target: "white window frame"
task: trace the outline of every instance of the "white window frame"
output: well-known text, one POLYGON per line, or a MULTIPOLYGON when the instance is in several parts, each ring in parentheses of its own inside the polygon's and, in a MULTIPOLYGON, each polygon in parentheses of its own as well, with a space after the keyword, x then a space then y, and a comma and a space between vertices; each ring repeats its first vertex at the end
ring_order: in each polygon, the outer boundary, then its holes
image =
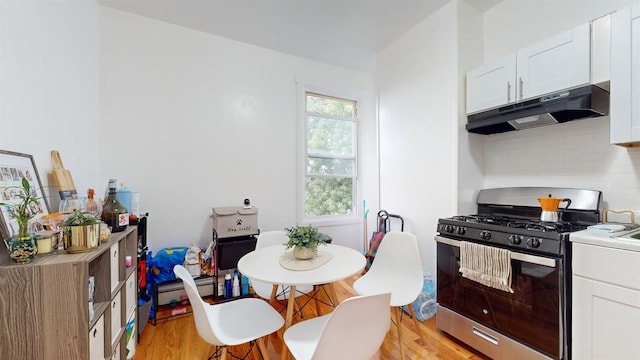
POLYGON ((325 88, 321 88, 306 84, 298 84, 298 180, 297 184, 298 190, 297 203, 298 211, 298 223, 316 226, 324 226, 354 224, 363 222, 360 215, 359 199, 361 198, 360 191, 361 185, 359 160, 360 152, 358 145, 358 141, 360 130, 357 105, 361 102, 360 96, 351 92, 345 91, 339 91, 325 88), (308 92, 326 96, 349 100, 356 102, 356 133, 354 137, 355 159, 355 175, 353 199, 353 213, 341 215, 329 215, 310 217, 305 216, 305 191, 307 147, 306 135, 307 129, 306 102, 306 95, 308 92))

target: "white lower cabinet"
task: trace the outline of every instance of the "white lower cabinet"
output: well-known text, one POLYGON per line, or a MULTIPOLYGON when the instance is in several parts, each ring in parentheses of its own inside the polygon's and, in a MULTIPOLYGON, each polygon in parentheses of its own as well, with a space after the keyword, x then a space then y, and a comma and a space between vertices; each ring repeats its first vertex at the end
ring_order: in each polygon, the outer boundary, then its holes
POLYGON ((573 243, 573 252, 572 325, 572 359, 633 360, 640 359, 640 298, 639 273, 640 263, 640 252, 583 244, 573 243))
POLYGON ((102 315, 91 329, 89 333, 89 359, 92 360, 104 359, 105 357, 104 340, 105 342, 104 333, 104 319, 102 315))
POLYGON ((640 359, 640 300, 640 292, 622 287, 588 279, 574 276, 573 287, 574 299, 581 303, 574 306, 573 319, 573 342, 572 346, 574 359, 610 359, 625 360, 640 359))

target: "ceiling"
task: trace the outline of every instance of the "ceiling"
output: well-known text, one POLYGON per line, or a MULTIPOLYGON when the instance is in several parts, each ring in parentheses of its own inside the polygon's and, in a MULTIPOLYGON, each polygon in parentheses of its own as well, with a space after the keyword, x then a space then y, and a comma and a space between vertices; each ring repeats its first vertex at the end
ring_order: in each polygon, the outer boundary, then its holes
MULTIPOLYGON (((289 54, 349 68, 370 71, 374 71, 376 53, 451 0, 98 0, 99 4, 151 18, 289 54)), ((482 12, 503 0, 464 0, 482 12)))

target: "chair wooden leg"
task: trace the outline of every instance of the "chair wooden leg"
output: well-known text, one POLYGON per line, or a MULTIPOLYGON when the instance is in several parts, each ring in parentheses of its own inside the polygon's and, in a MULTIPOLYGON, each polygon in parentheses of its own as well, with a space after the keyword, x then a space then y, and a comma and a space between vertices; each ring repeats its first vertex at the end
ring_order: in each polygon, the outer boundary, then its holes
POLYGON ((256 340, 257 346, 262 356, 262 359, 267 360, 269 360, 270 359, 264 341, 265 340, 264 337, 263 337, 256 340))
POLYGON ((399 346, 400 350, 401 358, 403 360, 405 359, 405 352, 403 344, 402 331, 401 316, 402 318, 402 311, 401 307, 396 307, 396 311, 397 329, 399 346))
MULTIPOLYGON (((297 313, 300 318, 303 318, 300 306, 298 305, 297 298, 294 297, 293 299, 294 303, 294 312, 296 315, 297 313)), ((289 297, 290 296, 293 294, 289 293, 289 297)))
POLYGON ((276 300, 277 290, 278 290, 278 286, 277 284, 273 284, 272 289, 271 295, 270 296, 269 303, 273 306, 276 300))
POLYGON ((413 320, 414 325, 419 336, 424 346, 426 343, 422 330, 421 332, 421 325, 416 316, 415 311, 412 305, 413 304, 409 304, 407 305, 410 311, 410 314, 413 320))
POLYGON ((227 346, 223 346, 225 347, 222 347, 221 356, 221 360, 226 360, 227 352, 227 348, 228 350, 227 346))

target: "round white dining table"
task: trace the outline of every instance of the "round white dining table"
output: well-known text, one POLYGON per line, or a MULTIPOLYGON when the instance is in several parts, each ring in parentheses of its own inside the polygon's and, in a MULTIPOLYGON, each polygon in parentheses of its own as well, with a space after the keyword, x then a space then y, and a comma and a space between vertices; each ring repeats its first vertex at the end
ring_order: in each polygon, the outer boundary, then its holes
MULTIPOLYGON (((281 266, 281 257, 290 255, 291 249, 285 250, 285 245, 275 245, 257 249, 244 255, 237 263, 238 271, 249 278, 274 284, 270 302, 275 301, 276 290, 279 285, 289 286, 291 295, 295 293, 295 287, 302 285, 323 285, 348 278, 362 271, 367 260, 360 252, 348 247, 332 244, 318 246, 318 252, 330 253, 330 259, 326 262, 319 266, 308 270, 292 270, 281 266)), ((295 297, 289 296, 285 321, 285 330, 291 325, 292 321, 295 297)), ((283 345, 283 358, 286 358, 286 351, 283 345)))
POLYGON ((276 245, 257 249, 244 255, 237 263, 239 272, 250 278, 270 283, 292 286, 325 284, 344 279, 354 275, 361 271, 365 265, 365 258, 359 251, 340 245, 328 244, 318 246, 318 252, 323 252, 331 254, 331 259, 318 267, 308 270, 291 270, 284 267, 280 264, 280 258, 293 249, 285 250, 284 245, 276 245))

